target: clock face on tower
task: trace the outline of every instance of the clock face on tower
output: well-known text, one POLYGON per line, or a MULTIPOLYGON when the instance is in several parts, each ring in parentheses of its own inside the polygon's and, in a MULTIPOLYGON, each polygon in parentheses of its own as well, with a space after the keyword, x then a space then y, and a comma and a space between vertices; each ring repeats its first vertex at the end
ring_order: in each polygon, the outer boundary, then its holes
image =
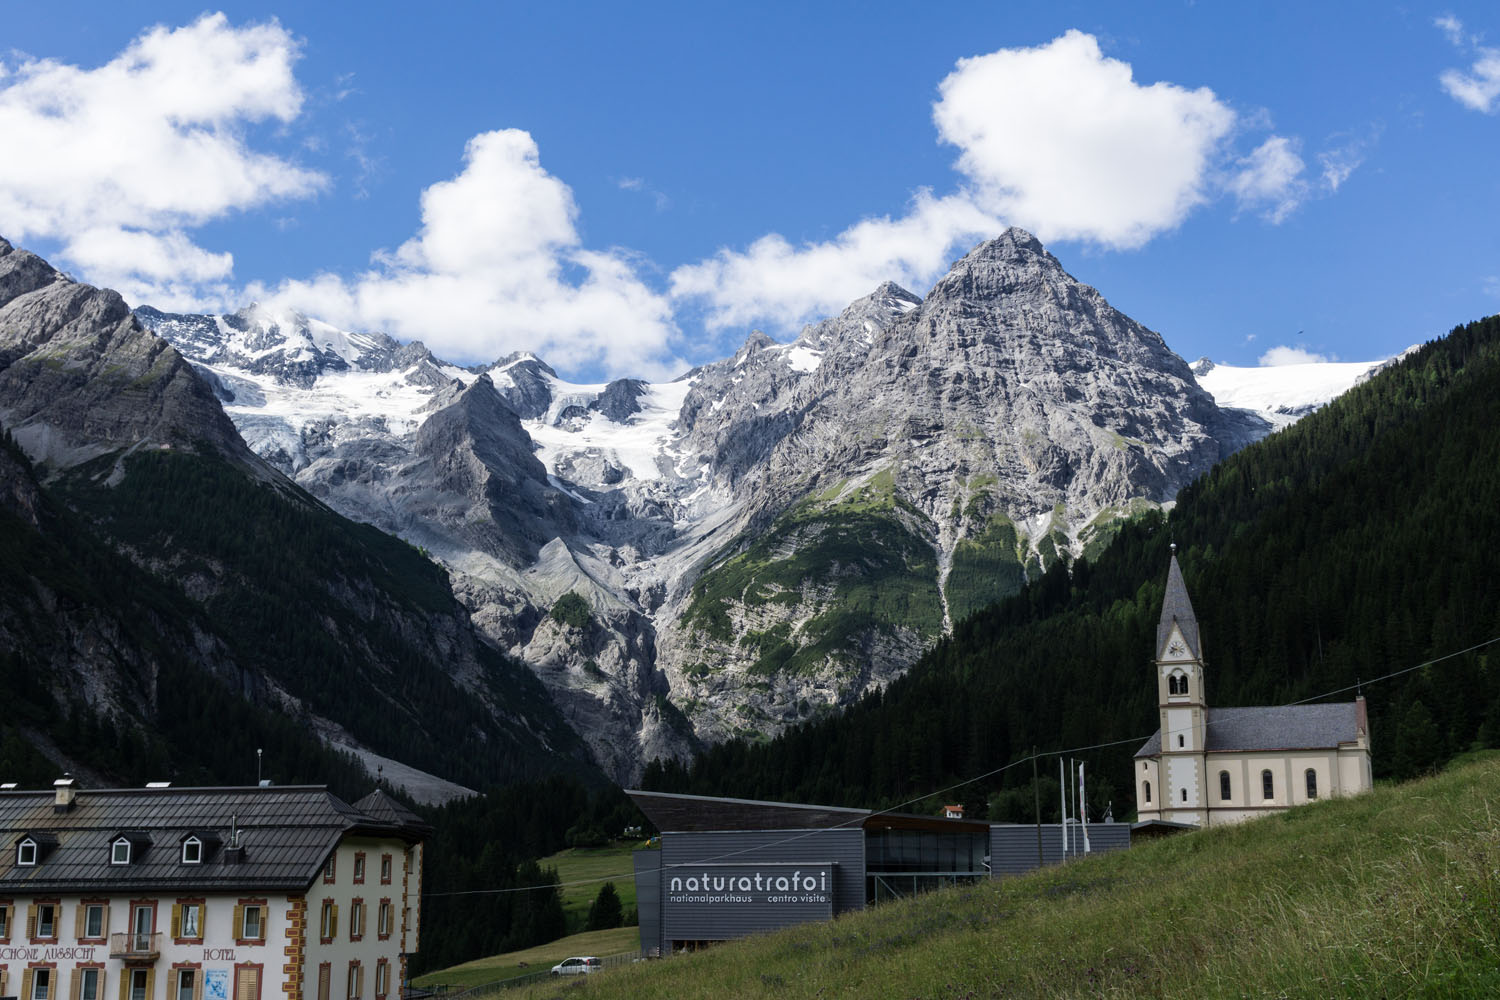
POLYGON ((1182 640, 1174 638, 1168 648, 1168 654, 1172 656, 1182 656, 1186 651, 1186 647, 1182 640))

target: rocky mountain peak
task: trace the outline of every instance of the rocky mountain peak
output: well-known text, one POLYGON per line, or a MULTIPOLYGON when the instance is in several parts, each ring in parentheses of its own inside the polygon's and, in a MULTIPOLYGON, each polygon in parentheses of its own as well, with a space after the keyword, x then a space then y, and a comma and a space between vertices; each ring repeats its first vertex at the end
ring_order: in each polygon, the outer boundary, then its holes
POLYGON ((220 408, 210 387, 169 343, 143 328, 118 293, 73 282, 31 252, 15 249, 7 241, 0 252, 0 419, 33 462, 63 469, 124 448, 212 448, 236 462, 262 470, 220 408))

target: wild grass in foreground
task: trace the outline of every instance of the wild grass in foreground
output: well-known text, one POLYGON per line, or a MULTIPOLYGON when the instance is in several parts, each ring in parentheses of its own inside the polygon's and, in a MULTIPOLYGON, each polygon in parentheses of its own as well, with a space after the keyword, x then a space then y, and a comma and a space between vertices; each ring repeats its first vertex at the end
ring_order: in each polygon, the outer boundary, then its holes
POLYGON ((1500 755, 1490 754, 1433 778, 1379 789, 1361 798, 1320 803, 1242 825, 1188 834, 1018 878, 923 896, 832 921, 725 945, 700 953, 601 973, 583 982, 539 985, 521 996, 585 998, 862 997, 1494 997, 1500 990, 1500 755))

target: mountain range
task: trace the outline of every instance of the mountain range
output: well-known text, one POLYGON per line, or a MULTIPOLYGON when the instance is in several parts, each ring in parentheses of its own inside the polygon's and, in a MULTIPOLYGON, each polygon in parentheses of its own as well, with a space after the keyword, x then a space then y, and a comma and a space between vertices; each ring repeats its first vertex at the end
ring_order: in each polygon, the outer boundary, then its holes
MULTIPOLYGON (((1056 559, 1099 548, 1124 519, 1165 503, 1217 460, 1289 420, 1274 401, 1259 412, 1218 403, 1160 336, 1113 309, 1097 291, 1077 281, 1029 234, 1016 228, 974 248, 923 298, 889 282, 783 345, 756 331, 734 355, 662 384, 627 378, 596 385, 571 384, 533 354, 465 368, 383 335, 349 333, 307 317, 253 307, 225 316, 167 314, 144 306, 136 315, 199 368, 251 449, 333 509, 418 544, 450 571, 455 591, 487 638, 533 669, 609 775, 627 782, 653 757, 677 757, 731 736, 766 739, 791 724, 844 706, 892 679, 959 620, 1035 578, 1056 559)), ((1357 379, 1361 370, 1337 371, 1290 404, 1304 409, 1357 379)))
MULTIPOLYGON (((512 748, 532 739, 525 760, 590 758, 613 780, 633 781, 649 759, 678 757, 731 736, 760 741, 886 685, 955 624, 1063 559, 1099 550, 1127 519, 1162 505, 1215 462, 1287 420, 1217 403, 1161 337, 1110 307, 1024 231, 1013 229, 973 249, 923 298, 888 282, 786 345, 754 332, 734 355, 665 383, 570 384, 533 354, 468 368, 446 363, 423 347, 256 307, 220 317, 127 309, 116 295, 67 280, 33 255, 4 246, 0 279, 0 416, 42 491, 89 524, 103 544, 178 591, 201 613, 235 619, 243 689, 309 717, 324 740, 405 775, 442 797, 442 778, 483 784, 512 748), (232 607, 280 571, 244 538, 282 543, 262 522, 307 521, 343 540, 330 580, 309 562, 298 582, 335 610, 322 630, 345 649, 345 679, 383 692, 398 669, 363 630, 394 629, 403 657, 443 674, 426 685, 457 692, 493 754, 489 766, 368 732, 376 716, 337 710, 336 686, 303 676, 318 644, 297 628, 270 657, 232 607), (227 496, 251 521, 237 524, 205 505, 227 496)), ((417 732, 439 724, 421 712, 453 699, 414 700, 392 695, 417 732)), ((131 697, 91 698, 91 706, 129 715, 131 697)), ((1342 372, 1312 395, 1336 391, 1342 372)))

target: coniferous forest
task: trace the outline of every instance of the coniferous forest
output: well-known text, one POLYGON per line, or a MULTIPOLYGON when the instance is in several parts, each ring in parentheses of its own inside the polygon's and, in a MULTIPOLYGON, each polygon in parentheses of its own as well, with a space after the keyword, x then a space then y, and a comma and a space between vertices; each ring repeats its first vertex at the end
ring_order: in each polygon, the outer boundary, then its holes
MULTIPOLYGON (((1412 777, 1473 746, 1500 746, 1500 679, 1493 640, 1500 636, 1500 589, 1494 582, 1500 521, 1500 317, 1454 329, 1302 421, 1233 456, 1181 492, 1170 515, 1153 514, 1130 523, 1096 561, 1054 566, 1019 594, 970 617, 899 680, 839 716, 807 723, 766 744, 733 741, 708 750, 690 767, 654 761, 642 783, 659 790, 881 807, 901 804, 1043 751, 1107 745, 1066 755, 1089 763, 1091 811, 1124 818, 1134 810, 1130 757, 1158 726, 1151 662, 1170 549, 1174 541, 1203 635, 1209 706, 1280 704, 1329 694, 1329 701, 1368 698, 1376 778, 1412 777), (1442 661, 1386 679, 1391 674, 1440 657, 1442 661)), ((1035 817, 1030 762, 902 807, 929 813, 946 802, 964 801, 970 814, 1021 822, 1035 817)), ((1043 818, 1057 818, 1057 757, 1041 759, 1043 818)))

